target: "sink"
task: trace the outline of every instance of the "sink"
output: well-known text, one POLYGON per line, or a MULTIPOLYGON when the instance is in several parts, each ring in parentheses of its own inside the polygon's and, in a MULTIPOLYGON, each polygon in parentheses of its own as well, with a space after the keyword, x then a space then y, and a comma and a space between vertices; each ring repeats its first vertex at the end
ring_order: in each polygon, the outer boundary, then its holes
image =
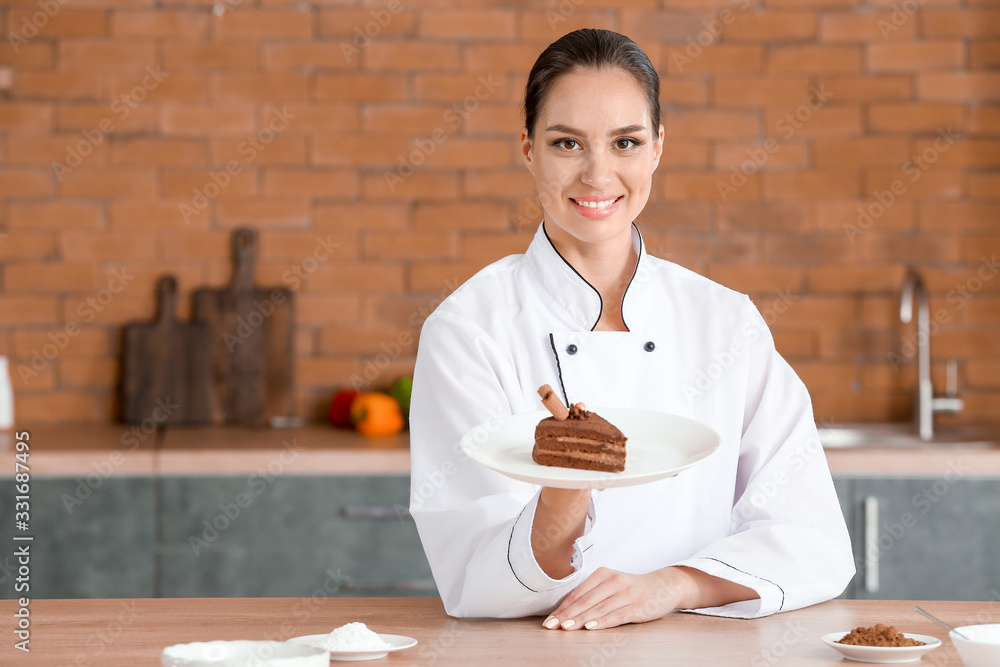
POLYGON ((880 448, 927 448, 950 447, 966 449, 981 449, 1000 448, 1000 430, 968 425, 937 428, 931 440, 925 441, 916 433, 912 424, 908 423, 864 423, 819 427, 818 430, 821 443, 827 449, 880 448))

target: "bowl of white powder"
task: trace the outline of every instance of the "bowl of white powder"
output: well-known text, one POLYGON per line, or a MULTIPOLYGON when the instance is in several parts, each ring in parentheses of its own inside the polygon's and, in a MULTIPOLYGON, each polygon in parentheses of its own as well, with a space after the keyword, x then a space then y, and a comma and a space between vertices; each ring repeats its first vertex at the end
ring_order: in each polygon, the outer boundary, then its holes
POLYGON ((390 652, 412 647, 418 643, 415 639, 398 635, 376 633, 360 622, 352 622, 337 628, 328 634, 309 635, 290 639, 289 643, 302 644, 319 648, 329 651, 330 659, 351 661, 372 660, 384 657, 390 652))

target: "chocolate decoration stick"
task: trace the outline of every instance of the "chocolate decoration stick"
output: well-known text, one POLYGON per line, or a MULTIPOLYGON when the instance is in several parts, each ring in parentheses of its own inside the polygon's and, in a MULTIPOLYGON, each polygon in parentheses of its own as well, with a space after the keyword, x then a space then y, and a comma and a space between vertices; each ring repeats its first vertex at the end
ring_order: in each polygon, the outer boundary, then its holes
POLYGON ((552 414, 556 420, 565 420, 569 416, 569 411, 552 389, 550 385, 546 384, 539 388, 538 392, 542 399, 543 404, 552 414))

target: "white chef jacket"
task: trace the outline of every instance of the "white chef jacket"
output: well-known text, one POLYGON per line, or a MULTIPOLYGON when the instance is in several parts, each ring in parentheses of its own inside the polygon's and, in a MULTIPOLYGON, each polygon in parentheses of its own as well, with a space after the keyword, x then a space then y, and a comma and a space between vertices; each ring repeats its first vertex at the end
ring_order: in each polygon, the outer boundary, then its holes
POLYGON ((621 305, 627 332, 593 331, 602 309, 600 294, 557 252, 541 224, 525 255, 511 255, 485 268, 456 290, 426 319, 419 341, 411 404, 411 511, 447 613, 460 617, 517 617, 547 613, 599 566, 639 574, 674 565, 687 566, 756 590, 760 598, 695 612, 748 619, 807 606, 840 595, 855 572, 850 540, 814 422, 810 398, 803 383, 778 353, 763 318, 748 298, 673 263, 646 254, 640 233, 633 226, 633 245, 640 258, 621 305), (543 383, 552 385, 567 404, 582 401, 588 406, 644 409, 685 416, 706 423, 721 435, 721 445, 710 457, 674 477, 648 484, 593 492, 584 534, 574 543, 573 573, 558 581, 547 576, 534 559, 529 538, 540 486, 511 479, 469 459, 459 448, 460 437, 472 428, 504 416, 542 410, 537 390, 543 383))

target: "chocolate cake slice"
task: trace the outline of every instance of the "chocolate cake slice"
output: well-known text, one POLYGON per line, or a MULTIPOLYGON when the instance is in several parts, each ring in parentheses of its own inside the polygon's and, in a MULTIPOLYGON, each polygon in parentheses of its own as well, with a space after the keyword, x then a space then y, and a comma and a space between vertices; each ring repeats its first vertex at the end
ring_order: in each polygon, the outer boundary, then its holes
POLYGON ((535 462, 541 465, 610 472, 620 472, 625 469, 626 449, 626 438, 619 429, 595 413, 587 410, 579 403, 570 407, 566 418, 558 419, 554 416, 541 419, 535 430, 535 440, 532 457, 535 462))

